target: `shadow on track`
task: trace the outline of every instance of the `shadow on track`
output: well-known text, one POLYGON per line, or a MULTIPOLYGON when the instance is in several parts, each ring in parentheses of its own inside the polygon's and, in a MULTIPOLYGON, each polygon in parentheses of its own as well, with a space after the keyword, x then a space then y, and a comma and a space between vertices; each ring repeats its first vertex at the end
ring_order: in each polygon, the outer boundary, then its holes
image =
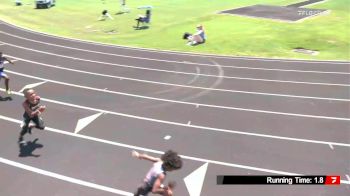
POLYGON ((43 145, 39 143, 35 143, 38 141, 38 138, 34 139, 33 141, 29 141, 24 144, 21 144, 19 145, 20 151, 18 156, 21 157, 40 157, 40 155, 33 154, 34 151, 38 148, 42 148, 43 146, 43 145))

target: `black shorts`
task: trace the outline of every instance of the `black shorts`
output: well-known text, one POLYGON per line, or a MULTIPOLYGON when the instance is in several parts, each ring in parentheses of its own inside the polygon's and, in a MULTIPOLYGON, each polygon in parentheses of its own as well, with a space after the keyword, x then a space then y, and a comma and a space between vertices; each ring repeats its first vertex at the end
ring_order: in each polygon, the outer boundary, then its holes
POLYGON ((150 193, 151 192, 153 187, 150 184, 146 182, 144 182, 137 190, 135 194, 133 195, 136 196, 147 196, 149 192, 150 193))

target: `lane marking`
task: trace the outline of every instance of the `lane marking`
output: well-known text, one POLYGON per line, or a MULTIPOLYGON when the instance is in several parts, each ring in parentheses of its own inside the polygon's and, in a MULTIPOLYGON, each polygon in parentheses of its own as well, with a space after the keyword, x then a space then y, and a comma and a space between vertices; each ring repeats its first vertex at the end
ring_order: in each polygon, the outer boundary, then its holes
MULTIPOLYGON (((139 82, 155 84, 166 85, 174 86, 179 87, 189 88, 205 90, 214 91, 229 92, 234 93, 249 94, 267 96, 288 97, 292 98, 311 99, 325 100, 336 101, 350 101, 350 99, 345 99, 331 98, 323 97, 301 96, 297 95, 281 94, 266 93, 250 91, 243 91, 235 90, 221 89, 204 87, 192 86, 175 84, 159 82, 144 80, 129 78, 123 77, 104 74, 100 74, 98 73, 85 71, 68 68, 52 65, 37 62, 24 59, 12 56, 9 57, 20 59, 20 60, 38 65, 55 68, 80 73, 97 76, 112 78, 114 78, 122 80, 122 79, 139 82)), ((11 73, 15 73, 17 72, 13 72, 11 73)))
POLYGON ((334 148, 332 144, 329 144, 329 146, 333 151, 334 149, 334 148))
POLYGON ((206 173, 208 167, 208 163, 205 163, 200 167, 184 178, 184 181, 190 196, 200 196, 204 181, 206 173))
POLYGON ((66 176, 56 173, 44 170, 34 167, 20 163, 13 161, 0 157, 0 162, 4 164, 8 165, 25 170, 35 173, 54 178, 64 181, 95 189, 99 190, 113 193, 126 196, 130 196, 134 195, 132 193, 109 187, 89 182, 74 178, 66 176))
POLYGON ((34 88, 47 82, 47 80, 45 80, 42 82, 34 83, 26 85, 20 90, 17 92, 23 92, 24 89, 29 88, 34 88))
MULTIPOLYGON (((54 38, 58 40, 64 40, 81 43, 93 45, 101 46, 126 50, 144 51, 149 53, 172 54, 183 56, 207 57, 211 58, 211 57, 223 59, 238 60, 264 61, 281 62, 286 62, 309 63, 318 63, 339 64, 349 64, 348 60, 319 60, 299 59, 301 60, 295 59, 286 59, 255 57, 237 56, 219 55, 200 53, 188 52, 178 51, 162 50, 147 48, 116 45, 111 44, 80 39, 68 37, 49 34, 44 32, 36 31, 31 30, 24 27, 17 26, 6 22, 7 23, 2 23, 9 27, 23 31, 29 32, 33 34, 54 38)), ((300 65, 299 63, 294 65, 300 65)))
MULTIPOLYGON (((144 117, 136 116, 122 113, 109 111, 83 106, 48 99, 44 98, 41 98, 41 100, 52 103, 81 109, 109 114, 130 118, 142 120, 154 122, 166 124, 178 126, 198 129, 199 130, 203 130, 219 132, 244 135, 259 137, 274 139, 284 140, 291 141, 308 143, 323 144, 327 145, 331 144, 335 146, 337 146, 350 147, 350 144, 344 143, 333 142, 316 140, 287 137, 279 136, 264 134, 260 134, 256 133, 239 131, 224 129, 210 127, 195 125, 191 125, 180 123, 162 120, 155 119, 144 117)), ((0 92, 1 91, 5 92, 5 90, 0 88, 0 92)), ((19 95, 19 93, 15 92, 12 93, 15 94, 19 95)), ((0 117, 4 117, 2 116, 0 115, 0 117)))
POLYGON ((171 136, 169 135, 167 135, 163 138, 166 140, 172 139, 171 138, 171 136))
MULTIPOLYGON (((163 154, 164 152, 147 148, 121 143, 103 139, 93 137, 79 134, 75 134, 69 131, 65 131, 53 128, 47 127, 45 127, 45 130, 56 133, 71 136, 78 138, 102 143, 129 149, 143 151, 158 154, 163 154)), ((218 165, 236 168, 238 168, 250 170, 276 174, 283 175, 303 175, 301 174, 294 173, 288 172, 261 168, 231 163, 218 161, 207 159, 199 158, 185 155, 181 155, 182 158, 189 160, 218 165)), ((8 117, 7 117, 0 115, 0 119, 11 122, 19 124, 23 121, 15 119, 8 117)), ((350 181, 346 181, 342 180, 341 182, 345 184, 350 184, 350 181)))
MULTIPOLYGON (((34 49, 24 47, 12 44, 5 42, 8 45, 14 47, 36 52, 54 56, 76 60, 94 63, 108 65, 119 67, 124 67, 144 70, 162 72, 179 74, 190 75, 195 75, 195 73, 184 72, 176 71, 165 70, 150 68, 141 67, 126 65, 111 63, 99 61, 90 60, 74 57, 47 52, 42 51, 34 49)), ((245 80, 258 81, 269 82, 282 83, 303 84, 313 85, 332 86, 346 86, 346 87, 350 86, 350 84, 325 83, 313 82, 304 82, 300 81, 282 80, 264 79, 256 78, 242 77, 226 76, 222 76, 223 78, 228 79, 245 80)), ((212 77, 217 77, 217 75, 203 74, 198 74, 199 76, 212 77)))
POLYGON ((95 120, 101 115, 102 115, 102 113, 99 113, 92 115, 78 120, 74 133, 78 133, 87 126, 95 120))
MULTIPOLYGON (((204 107, 224 109, 240 111, 252 112, 276 115, 292 116, 309 118, 322 119, 336 120, 345 121, 350 121, 350 118, 337 117, 327 116, 313 115, 294 113, 280 112, 265 110, 252 109, 235 107, 228 106, 224 106, 205 104, 189 102, 173 100, 158 98, 151 97, 138 95, 119 92, 109 90, 105 89, 101 89, 79 85, 52 80, 29 75, 11 71, 6 72, 25 77, 27 77, 57 84, 62 85, 79 88, 95 91, 121 95, 134 97, 139 98, 154 100, 173 103, 192 105, 196 106, 197 105, 204 107)), ((195 98, 196 96, 200 96, 207 92, 203 91, 191 97, 189 97, 186 99, 195 98)))
POLYGON ((187 85, 189 85, 195 82, 198 78, 200 73, 200 70, 197 66, 196 68, 196 74, 194 78, 193 76, 193 79, 191 81, 187 82, 187 85))

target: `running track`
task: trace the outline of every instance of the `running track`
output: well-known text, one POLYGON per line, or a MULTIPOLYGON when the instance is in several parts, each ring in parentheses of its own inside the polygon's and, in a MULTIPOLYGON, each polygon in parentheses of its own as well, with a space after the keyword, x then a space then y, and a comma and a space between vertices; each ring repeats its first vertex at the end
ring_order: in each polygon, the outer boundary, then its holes
MULTIPOLYGON (((183 179, 205 163, 209 163, 202 190, 202 196, 250 195, 330 195, 345 196, 350 194, 350 66, 348 62, 283 60, 273 59, 246 58, 190 54, 106 45, 51 36, 20 28, 0 21, 0 51, 16 61, 14 66, 6 64, 6 68, 14 94, 11 101, 0 101, 0 193, 5 196, 34 195, 58 195, 62 196, 91 195, 131 195, 151 166, 148 162, 131 158, 131 150, 135 149, 157 156, 168 149, 174 149, 184 156, 184 167, 179 171, 169 173, 167 178, 178 182, 175 195, 182 196, 189 195, 183 179), (343 183, 338 187, 322 186, 216 186, 216 175, 277 175, 283 174, 330 175, 340 175, 343 183), (23 98, 19 92, 25 85, 39 83, 35 88, 48 109, 44 116, 47 127, 46 131, 33 130, 33 135, 26 135, 26 141, 37 141, 20 153, 17 142, 23 110, 21 106, 23 98), (93 115, 98 118, 74 134, 78 120, 93 115), (168 135, 172 137, 168 140, 163 138, 168 135), (41 157, 30 156, 31 152, 41 157)), ((5 98, 2 80, 0 94, 5 98)))

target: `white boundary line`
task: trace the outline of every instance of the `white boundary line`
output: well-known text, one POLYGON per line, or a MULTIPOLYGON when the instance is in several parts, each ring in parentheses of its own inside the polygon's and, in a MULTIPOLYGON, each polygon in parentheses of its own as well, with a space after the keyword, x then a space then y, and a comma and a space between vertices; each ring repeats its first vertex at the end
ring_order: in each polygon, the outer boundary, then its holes
POLYGON ((293 116, 311 118, 322 119, 337 120, 346 121, 350 121, 350 118, 346 118, 327 116, 312 115, 293 113, 282 112, 278 112, 266 110, 262 110, 243 108, 226 106, 214 105, 198 103, 189 102, 181 101, 166 99, 150 97, 126 93, 104 89, 100 89, 92 87, 85 86, 73 84, 44 78, 29 75, 16 72, 7 70, 8 73, 10 73, 21 76, 40 80, 43 80, 43 82, 50 82, 56 84, 85 89, 96 91, 104 93, 117 94, 125 96, 129 96, 143 99, 147 99, 160 101, 172 103, 184 104, 189 105, 206 107, 232 110, 243 111, 277 115, 293 116))
MULTIPOLYGON (((76 60, 88 62, 93 63, 108 65, 120 67, 124 67, 138 69, 145 70, 162 72, 178 74, 191 75, 197 75, 197 73, 193 73, 174 71, 157 69, 151 68, 147 68, 134 66, 118 64, 105 62, 90 60, 79 58, 63 55, 56 54, 54 53, 46 52, 34 49, 32 49, 4 42, 5 43, 10 46, 36 52, 55 56, 60 57, 76 60)), ((270 82, 282 83, 301 84, 315 85, 332 86, 342 86, 349 87, 350 85, 350 84, 345 84, 327 83, 307 82, 296 81, 280 80, 265 79, 251 78, 242 77, 224 76, 220 76, 220 78, 230 79, 245 80, 259 81, 270 82)), ((212 77, 219 77, 216 75, 202 74, 198 74, 199 76, 212 77)))
MULTIPOLYGON (((30 29, 23 27, 17 26, 8 22, 4 23, 4 25, 20 30, 30 32, 30 33, 54 38, 82 43, 101 46, 105 46, 107 47, 124 49, 128 50, 143 51, 157 53, 172 54, 186 56, 191 56, 210 57, 226 59, 246 60, 261 61, 267 61, 288 62, 311 63, 317 63, 340 64, 349 64, 350 61, 346 60, 319 60, 299 59, 301 60, 295 59, 286 59, 255 57, 234 56, 220 55, 206 54, 176 51, 164 50, 160 50, 148 48, 136 47, 109 44, 100 42, 97 42, 67 37, 54 35, 38 31, 34 31, 30 29)), ((4 20, 1 21, 5 22, 4 20)))
MULTIPOLYGON (((232 130, 224 129, 209 127, 204 126, 194 125, 193 124, 189 125, 185 123, 181 123, 168 121, 155 119, 127 114, 100 109, 84 106, 68 103, 49 99, 40 97, 42 98, 40 99, 47 102, 70 107, 77 108, 85 110, 93 111, 95 112, 108 114, 130 118, 153 122, 171 125, 192 128, 202 130, 220 132, 232 134, 246 135, 251 136, 283 140, 301 142, 327 145, 331 144, 334 146, 350 147, 350 144, 345 143, 331 142, 316 140, 304 139, 288 137, 277 136, 273 135, 253 133, 249 132, 237 131, 232 130)), ((19 96, 23 96, 22 93, 15 92, 11 92, 14 94, 19 96)), ((5 92, 5 90, 0 88, 0 92, 1 91, 5 92)))
MULTIPOLYGON (((159 59, 141 57, 137 57, 128 55, 115 54, 111 53, 101 52, 93 50, 90 50, 72 47, 55 44, 40 41, 26 38, 19 36, 14 35, 0 31, 0 33, 10 36, 29 41, 47 45, 59 47, 69 49, 75 50, 92 53, 99 54, 129 58, 139 59, 146 60, 164 62, 166 62, 184 64, 190 64, 203 66, 212 67, 216 67, 217 65, 208 64, 204 63, 199 63, 184 61, 163 60, 159 59)), ((307 73, 311 73, 332 74, 343 74, 350 75, 350 73, 346 72, 334 72, 320 71, 304 70, 282 69, 269 68, 249 67, 237 66, 219 65, 224 68, 241 69, 257 70, 272 71, 288 72, 307 73)))
POLYGON ((89 182, 74 178, 66 176, 52 172, 44 170, 13 161, 0 157, 0 163, 2 163, 8 165, 25 170, 35 173, 54 178, 64 181, 72 183, 91 188, 99 190, 113 193, 126 196, 130 196, 134 195, 132 193, 116 189, 104 186, 89 182))
MULTIPOLYGON (((104 74, 100 74, 95 72, 91 72, 80 70, 75 69, 67 68, 61 65, 56 66, 29 60, 24 59, 13 56, 7 55, 7 56, 20 60, 38 65, 60 69, 75 72, 87 74, 97 76, 112 78, 127 80, 146 83, 165 85, 180 87, 185 88, 189 88, 205 90, 216 91, 235 93, 249 94, 258 95, 268 96, 287 97, 293 98, 310 99, 324 100, 335 101, 350 101, 350 99, 331 98, 327 97, 322 97, 302 96, 296 95, 282 94, 264 93, 260 92, 248 91, 244 91, 225 89, 213 88, 205 87, 193 86, 176 84, 160 82, 130 78, 111 75, 104 74)), ((10 72, 12 71, 6 70, 6 72, 10 72)), ((198 78, 198 75, 194 76, 198 78)))
MULTIPOLYGON (((302 6, 300 7, 307 7, 313 5, 311 6, 318 4, 325 3, 329 0, 322 0, 324 1, 320 1, 312 3, 302 6)), ((308 0, 304 0, 306 1, 308 0)), ((300 3, 301 3, 301 2, 300 1, 300 3)))
MULTIPOLYGON (((45 130, 60 134, 71 136, 79 138, 88 140, 102 143, 130 149, 154 153, 157 154, 163 154, 163 152, 161 151, 131 145, 122 143, 115 142, 108 140, 93 137, 79 134, 75 134, 71 132, 52 128, 46 126, 45 130)), ((183 158, 189 160, 207 163, 230 167, 250 170, 276 174, 283 175, 301 175, 303 174, 292 173, 283 171, 267 169, 249 166, 218 161, 207 159, 200 158, 184 155, 179 155, 183 158)), ((22 122, 22 121, 4 116, 0 115, 0 119, 7 121, 12 122, 19 124, 22 122)), ((348 181, 344 181, 343 179, 342 183, 346 184, 350 184, 350 182, 348 181)))

